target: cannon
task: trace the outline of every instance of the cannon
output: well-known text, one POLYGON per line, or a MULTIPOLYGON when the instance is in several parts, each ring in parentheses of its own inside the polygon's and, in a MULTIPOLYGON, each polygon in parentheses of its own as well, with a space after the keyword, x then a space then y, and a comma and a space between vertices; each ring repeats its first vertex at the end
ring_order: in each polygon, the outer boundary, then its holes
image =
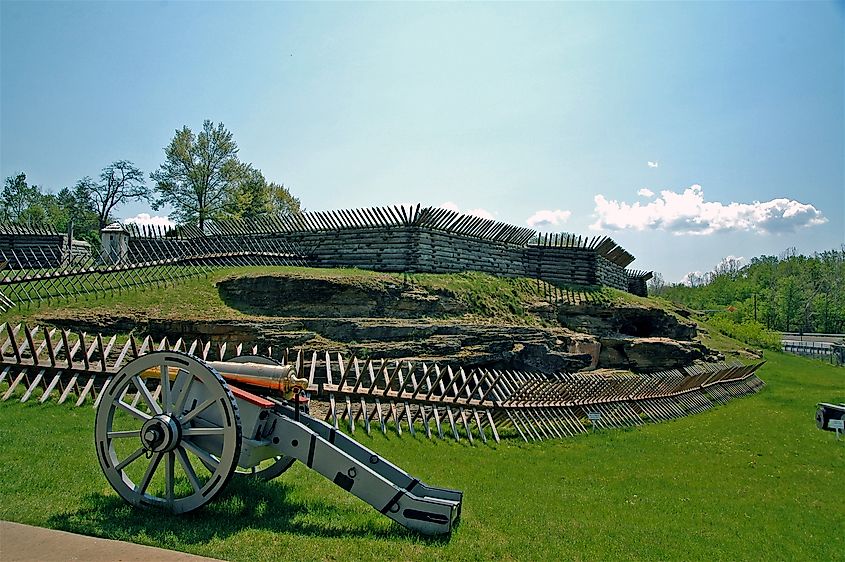
POLYGON ((294 369, 264 357, 250 356, 212 363, 178 351, 156 351, 141 356, 122 367, 101 392, 95 420, 95 441, 97 457, 108 482, 127 503, 144 508, 158 508, 177 514, 193 511, 213 500, 232 478, 251 476, 267 480, 277 477, 298 460, 406 528, 430 535, 450 533, 460 518, 463 492, 426 485, 379 455, 308 413, 307 381, 296 377, 294 369))
POLYGON ((830 431, 835 431, 835 428, 831 427, 830 420, 841 420, 845 421, 845 403, 839 404, 839 405, 828 403, 819 403, 817 409, 815 416, 816 424, 818 429, 830 431))

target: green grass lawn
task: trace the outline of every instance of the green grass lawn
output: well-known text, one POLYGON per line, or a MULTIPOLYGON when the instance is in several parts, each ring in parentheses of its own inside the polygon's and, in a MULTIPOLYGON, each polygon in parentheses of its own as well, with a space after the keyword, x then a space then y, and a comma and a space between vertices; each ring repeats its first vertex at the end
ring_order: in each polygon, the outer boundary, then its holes
POLYGON ((769 384, 762 392, 696 416, 633 429, 600 432, 571 439, 530 445, 510 441, 497 447, 393 436, 355 437, 428 483, 465 490, 462 522, 449 540, 414 536, 300 464, 270 483, 237 482, 199 513, 178 517, 136 510, 123 504, 101 475, 93 447, 93 409, 0 402, 0 518, 87 534, 136 542, 232 560, 288 560, 345 559, 367 560, 610 559, 734 559, 842 560, 845 549, 845 491, 845 442, 815 428, 813 414, 818 401, 845 401, 845 369, 773 352, 759 375, 769 384))

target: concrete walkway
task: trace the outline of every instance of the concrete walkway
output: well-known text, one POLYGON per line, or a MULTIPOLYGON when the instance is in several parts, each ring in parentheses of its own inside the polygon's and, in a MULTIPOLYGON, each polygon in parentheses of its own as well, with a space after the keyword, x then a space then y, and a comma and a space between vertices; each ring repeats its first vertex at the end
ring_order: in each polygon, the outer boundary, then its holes
POLYGON ((120 541, 91 537, 10 522, 0 521, 0 562, 64 562, 75 561, 98 562, 215 562, 214 559, 120 541))

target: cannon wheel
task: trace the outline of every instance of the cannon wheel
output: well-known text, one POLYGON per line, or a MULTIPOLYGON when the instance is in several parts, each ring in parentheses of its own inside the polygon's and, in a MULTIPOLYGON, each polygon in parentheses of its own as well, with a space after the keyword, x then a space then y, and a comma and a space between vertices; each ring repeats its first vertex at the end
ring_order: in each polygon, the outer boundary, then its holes
POLYGON ((135 506, 162 508, 176 514, 192 511, 212 500, 227 484, 235 469, 241 446, 241 429, 237 404, 227 385, 217 372, 193 356, 173 351, 157 351, 141 356, 121 369, 102 392, 95 423, 95 444, 100 465, 109 483, 124 500, 135 506), (145 381, 152 378, 161 386, 154 393, 150 391, 145 381))
MULTIPOLYGON (((292 457, 284 455, 280 455, 261 463, 257 466, 246 469, 240 467, 236 467, 235 472, 235 477, 239 478, 246 477, 251 477, 260 479, 266 481, 272 480, 282 474, 292 466, 296 459, 292 457)), ((228 360, 235 363, 252 363, 266 365, 282 365, 279 361, 265 356, 255 355, 241 355, 228 360)))

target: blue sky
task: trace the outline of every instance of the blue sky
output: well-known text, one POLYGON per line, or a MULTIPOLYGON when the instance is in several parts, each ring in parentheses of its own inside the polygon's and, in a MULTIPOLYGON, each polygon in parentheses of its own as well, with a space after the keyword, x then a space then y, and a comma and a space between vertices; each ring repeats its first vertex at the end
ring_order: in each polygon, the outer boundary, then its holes
MULTIPOLYGON (((845 9, 841 2, 518 3, 202 3, 198 2, 22 3, 0 2, 0 172, 3 178, 23 170, 31 181, 53 192, 99 170, 114 159, 129 159, 148 173, 163 163, 163 148, 183 124, 197 130, 205 118, 224 123, 234 134, 242 159, 259 167, 268 179, 287 184, 309 210, 317 210, 409 202, 447 206, 542 230, 609 235, 639 258, 632 267, 657 270, 674 282, 690 271, 707 271, 727 255, 749 258, 794 247, 807 254, 845 244, 845 9)), ((143 203, 118 209, 124 218, 152 211, 143 203)))

